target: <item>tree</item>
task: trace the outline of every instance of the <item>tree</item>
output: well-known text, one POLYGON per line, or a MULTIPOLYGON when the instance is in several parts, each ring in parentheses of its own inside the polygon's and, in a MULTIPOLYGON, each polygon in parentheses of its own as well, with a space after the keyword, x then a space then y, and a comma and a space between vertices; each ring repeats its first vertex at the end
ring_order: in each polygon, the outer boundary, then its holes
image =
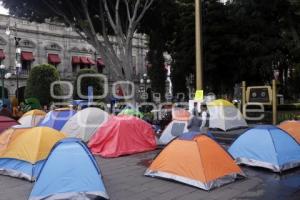
POLYGON ((63 0, 65 1, 57 0, 3 0, 3 5, 10 10, 10 14, 20 17, 40 22, 42 22, 46 19, 50 19, 63 22, 71 27, 83 38, 99 51, 106 65, 111 68, 116 78, 120 80, 132 80, 133 70, 132 50, 133 46, 132 41, 141 20, 154 1, 155 0, 63 0), (108 36, 111 35, 116 36, 113 38, 108 36))
MULTIPOLYGON (((282 84, 282 91, 287 91, 289 87, 285 83, 288 79, 288 71, 291 71, 299 56, 295 34, 299 30, 297 23, 291 25, 291 21, 294 22, 298 19, 296 14, 295 7, 290 4, 288 0, 277 0, 273 1, 269 0, 262 1, 254 0, 235 0, 228 3, 224 4, 216 0, 205 0, 202 7, 203 23, 204 74, 205 92, 212 91, 219 94, 232 93, 235 84, 245 80, 250 85, 257 85, 269 83, 273 76, 274 70, 279 70, 282 84)), ((172 72, 172 77, 174 88, 174 92, 186 92, 186 87, 183 80, 190 74, 194 74, 195 65, 194 30, 194 0, 178 0, 177 2, 180 12, 175 21, 175 25, 176 29, 172 43, 171 54, 174 60, 172 72)))
POLYGON ((165 90, 166 74, 164 52, 169 51, 170 46, 170 42, 173 38, 174 26, 174 20, 177 15, 177 8, 175 0, 165 0, 163 1, 155 1, 143 19, 140 27, 139 31, 146 33, 149 37, 149 51, 147 55, 147 60, 148 64, 147 68, 148 74, 151 80, 151 89, 153 92, 160 93, 163 98, 165 95, 165 90))
MULTIPOLYGON (((104 84, 100 77, 84 77, 81 79, 80 86, 81 94, 85 96, 88 96, 88 88, 89 86, 93 87, 93 95, 96 96, 101 96, 103 93, 103 86, 104 84)), ((77 91, 78 89, 78 80, 81 75, 100 75, 95 70, 89 69, 83 69, 79 71, 76 77, 74 84, 74 91, 73 95, 74 99, 81 99, 77 91)))
POLYGON ((170 52, 173 59, 171 75, 173 86, 173 94, 180 93, 187 93, 186 81, 186 77, 190 74, 195 74, 195 28, 194 5, 194 0, 178 0, 177 3, 178 17, 175 18, 175 33, 173 34, 172 47, 170 48, 170 52))
MULTIPOLYGON (((59 80, 59 73, 55 67, 51 65, 45 64, 46 65, 42 65, 34 67, 32 69, 30 72, 29 77, 27 81, 27 85, 25 91, 25 98, 36 98, 40 100, 41 105, 48 105, 51 101, 55 100, 51 94, 51 91, 50 91, 52 83, 59 80)), ((57 96, 62 93, 59 86, 56 87, 54 87, 54 94, 57 96)))

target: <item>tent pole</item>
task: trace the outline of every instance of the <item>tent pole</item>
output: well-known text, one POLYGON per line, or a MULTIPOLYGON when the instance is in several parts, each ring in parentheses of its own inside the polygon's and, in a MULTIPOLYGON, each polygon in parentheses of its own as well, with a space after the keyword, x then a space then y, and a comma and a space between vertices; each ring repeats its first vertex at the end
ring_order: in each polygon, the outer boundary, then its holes
POLYGON ((277 123, 277 91, 276 80, 272 80, 272 107, 273 113, 272 111, 273 115, 273 125, 276 125, 277 123))
POLYGON ((246 81, 243 81, 242 84, 242 112, 244 119, 246 116, 246 112, 245 114, 246 106, 246 81))

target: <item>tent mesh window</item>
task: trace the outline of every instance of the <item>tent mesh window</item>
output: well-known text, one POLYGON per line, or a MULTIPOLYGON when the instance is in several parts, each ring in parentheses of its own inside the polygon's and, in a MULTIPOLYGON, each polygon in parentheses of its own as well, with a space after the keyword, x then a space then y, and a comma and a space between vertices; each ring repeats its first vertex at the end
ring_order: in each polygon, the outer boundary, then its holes
POLYGON ((174 123, 171 130, 171 134, 176 137, 182 135, 183 131, 184 133, 185 124, 183 123, 174 123))

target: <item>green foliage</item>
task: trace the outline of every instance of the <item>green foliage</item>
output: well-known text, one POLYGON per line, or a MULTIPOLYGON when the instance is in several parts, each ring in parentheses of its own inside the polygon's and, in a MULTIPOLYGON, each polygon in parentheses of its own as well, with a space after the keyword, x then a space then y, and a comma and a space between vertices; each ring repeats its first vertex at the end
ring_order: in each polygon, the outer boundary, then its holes
POLYGON ((151 33, 150 46, 150 50, 148 54, 148 59, 150 66, 148 69, 148 74, 151 80, 151 88, 153 92, 161 94, 161 98, 165 96, 165 86, 166 76, 165 63, 163 53, 163 47, 160 45, 158 45, 162 43, 152 41, 156 39, 160 40, 156 37, 159 37, 159 34, 157 34, 153 33, 152 35, 151 33))
POLYGON ((280 115, 279 113, 278 119, 278 123, 279 123, 289 120, 299 120, 300 118, 300 116, 295 113, 281 113, 280 115))
POLYGON ((151 86, 152 92, 160 93, 162 98, 165 96, 165 85, 166 77, 165 62, 163 54, 170 49, 170 41, 173 36, 174 28, 174 19, 177 15, 176 4, 174 0, 168 0, 160 1, 156 0, 150 9, 147 13, 142 22, 139 31, 147 33, 149 36, 149 51, 147 57, 149 63, 148 74, 151 80, 151 86))
MULTIPOLYGON (((82 95, 87 96, 88 94, 88 87, 91 86, 93 87, 94 96, 99 96, 103 94, 103 84, 104 84, 102 79, 98 77, 83 77, 81 80, 80 84, 81 92, 82 95)), ((89 74, 93 76, 96 75, 101 75, 92 69, 83 69, 79 71, 76 77, 74 84, 74 93, 73 95, 74 99, 83 99, 81 98, 80 98, 78 93, 77 91, 79 86, 78 83, 78 78, 82 75, 89 75, 89 74)))
MULTIPOLYGON (((55 100, 51 95, 50 86, 51 88, 51 83, 52 83, 59 80, 59 73, 55 67, 51 65, 45 64, 44 65, 40 65, 32 68, 30 72, 29 77, 27 81, 27 85, 25 91, 25 98, 34 98, 38 99, 42 106, 43 105, 48 105, 51 101, 55 100)), ((55 95, 57 95, 61 94, 61 90, 59 86, 55 86, 54 91, 55 95)))
MULTIPOLYGON (((206 92, 213 92, 219 94, 227 93, 232 93, 234 85, 246 80, 249 85, 256 85, 269 83, 273 78, 273 70, 279 70, 280 74, 280 93, 287 95, 286 91, 290 89, 287 82, 288 71, 293 68, 293 63, 299 63, 300 59, 299 52, 299 40, 296 40, 300 29, 297 21, 299 21, 299 15, 296 15, 295 6, 291 5, 288 0, 266 0, 262 1, 252 0, 235 0, 228 3, 224 4, 217 0, 206 0, 202 2, 202 14, 203 24, 202 28, 204 56, 204 83, 206 92)), ((174 88, 174 92, 185 92, 186 88, 185 79, 190 73, 195 74, 195 47, 194 0, 177 0, 178 17, 174 18, 174 32, 170 51, 174 60, 172 72, 172 79, 174 88)))
POLYGON ((299 63, 295 65, 293 73, 292 72, 289 80, 288 85, 288 87, 291 89, 289 90, 291 94, 290 95, 294 98, 292 99, 297 99, 299 102, 300 96, 300 86, 299 88, 300 82, 300 63, 299 63))

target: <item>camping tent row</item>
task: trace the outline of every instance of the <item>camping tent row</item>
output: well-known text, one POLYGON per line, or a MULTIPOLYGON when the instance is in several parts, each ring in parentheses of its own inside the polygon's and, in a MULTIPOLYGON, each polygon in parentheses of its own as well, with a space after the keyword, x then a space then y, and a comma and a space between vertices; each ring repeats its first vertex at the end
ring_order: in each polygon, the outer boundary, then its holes
POLYGON ((79 138, 86 142, 89 141, 92 136, 103 122, 107 121, 109 117, 108 113, 100 109, 90 107, 92 108, 87 108, 76 112, 70 109, 57 109, 52 111, 47 114, 42 111, 38 110, 34 110, 24 114, 19 120, 20 124, 26 127, 36 127, 34 126, 49 127, 55 129, 64 133, 69 137, 79 138))
POLYGON ((76 137, 81 139, 86 142, 90 140, 89 145, 94 154, 98 154, 104 157, 115 157, 153 150, 156 148, 156 137, 151 125, 144 121, 134 116, 123 115, 111 117, 105 112, 97 108, 87 108, 80 111, 73 115, 73 111, 67 110, 58 110, 48 113, 42 123, 45 127, 49 126, 55 128, 56 123, 61 126, 62 120, 71 115, 72 117, 66 121, 61 130, 64 133, 69 137, 76 137))
POLYGON ((25 179, 31 181, 37 181, 34 186, 29 199, 33 200, 48 199, 109 199, 103 183, 100 171, 94 157, 86 146, 81 140, 73 138, 66 139, 64 134, 48 127, 36 127, 34 128, 12 128, 7 130, 0 135, 0 174, 25 179))
POLYGON ((300 166, 300 146, 295 139, 290 134, 275 126, 270 126, 266 125, 264 126, 259 126, 255 128, 248 130, 243 134, 233 143, 229 149, 230 154, 233 156, 238 164, 243 164, 251 166, 261 167, 269 169, 275 172, 280 172, 294 168, 300 166))
MULTIPOLYGON (((248 126, 245 120, 240 112, 234 105, 227 101, 223 100, 215 100, 215 101, 208 103, 208 108, 210 117, 209 118, 209 129, 218 129, 226 131, 233 129, 244 128, 248 126)), ((165 129, 162 133, 161 137, 159 139, 159 144, 163 144, 163 145, 167 144, 175 138, 179 136, 188 131, 187 127, 190 116, 185 110, 181 109, 176 109, 178 110, 172 111, 173 120, 165 129)))

